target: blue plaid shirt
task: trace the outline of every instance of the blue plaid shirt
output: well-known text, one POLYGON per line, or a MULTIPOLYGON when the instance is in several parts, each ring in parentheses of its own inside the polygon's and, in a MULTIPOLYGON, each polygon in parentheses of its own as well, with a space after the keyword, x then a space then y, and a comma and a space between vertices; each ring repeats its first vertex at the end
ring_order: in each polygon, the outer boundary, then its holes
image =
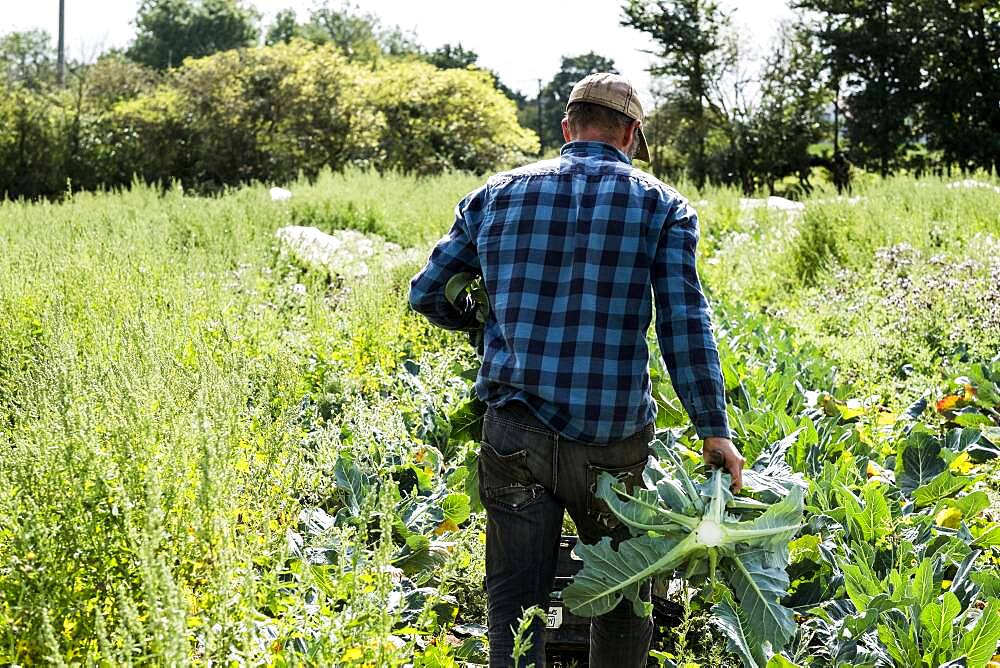
POLYGON ((696 213, 682 196, 650 175, 633 167, 625 154, 607 143, 577 140, 563 146, 560 157, 498 174, 458 203, 453 228, 435 247, 425 268, 410 283, 410 305, 436 325, 450 329, 472 329, 477 325, 471 301, 456 309, 445 297, 445 284, 458 272, 481 274, 492 306, 484 331, 482 363, 475 386, 479 398, 495 407, 519 399, 544 423, 569 440, 602 443, 633 435, 656 417, 656 405, 651 396, 646 336, 656 303, 656 333, 673 384, 700 437, 729 436, 722 372, 710 320, 710 310, 695 267, 699 227, 696 213))

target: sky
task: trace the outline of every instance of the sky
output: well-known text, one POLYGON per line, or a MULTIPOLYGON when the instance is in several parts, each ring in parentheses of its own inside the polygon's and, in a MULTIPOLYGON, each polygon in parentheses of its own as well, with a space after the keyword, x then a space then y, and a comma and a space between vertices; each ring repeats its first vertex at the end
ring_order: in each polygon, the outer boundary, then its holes
MULTIPOLYGON (((415 34, 422 46, 430 50, 446 43, 458 43, 479 53, 479 65, 497 71, 506 85, 530 95, 538 88, 537 79, 547 81, 558 71, 561 57, 594 51, 614 60, 619 71, 631 79, 648 103, 650 80, 647 70, 652 57, 642 51, 653 47, 643 33, 620 26, 621 0, 507 0, 503 3, 487 0, 355 0, 363 12, 378 15, 385 25, 396 25, 415 34)), ((104 49, 126 46, 135 34, 133 21, 140 0, 66 0, 67 53, 69 58, 91 60, 104 49)), ((722 0, 722 4, 735 10, 734 21, 744 39, 759 52, 764 51, 774 35, 778 20, 791 16, 786 0, 722 0)), ((54 35, 58 25, 58 0, 0 0, 0 33, 41 27, 54 35)), ((304 19, 317 0, 249 0, 262 14, 265 27, 277 11, 291 7, 304 19)))

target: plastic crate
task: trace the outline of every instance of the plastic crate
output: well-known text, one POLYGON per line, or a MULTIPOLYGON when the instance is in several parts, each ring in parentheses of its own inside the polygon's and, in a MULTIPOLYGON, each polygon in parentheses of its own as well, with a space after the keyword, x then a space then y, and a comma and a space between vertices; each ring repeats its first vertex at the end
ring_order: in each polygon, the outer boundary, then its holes
MULTIPOLYGON (((552 597, 549 602, 546 638, 546 652, 547 666, 556 667, 574 665, 583 667, 588 665, 590 618, 577 616, 567 610, 560 599, 555 595, 569 585, 573 577, 582 568, 582 561, 573 556, 572 551, 577 541, 576 536, 561 536, 558 559, 552 597)), ((684 612, 680 605, 656 595, 655 589, 652 599, 654 609, 654 644, 657 635, 663 627, 674 627, 680 620, 684 612)))

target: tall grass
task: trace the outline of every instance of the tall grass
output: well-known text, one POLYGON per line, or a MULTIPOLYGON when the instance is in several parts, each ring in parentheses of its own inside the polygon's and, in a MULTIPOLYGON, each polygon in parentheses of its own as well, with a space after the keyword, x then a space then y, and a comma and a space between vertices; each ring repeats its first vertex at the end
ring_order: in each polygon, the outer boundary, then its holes
POLYGON ((706 228, 718 250, 703 266, 703 273, 717 298, 781 318, 843 366, 851 381, 865 380, 875 390, 894 397, 903 387, 924 388, 944 380, 959 360, 992 357, 1000 352, 1000 255, 1000 193, 990 187, 957 189, 944 180, 899 178, 868 182, 854 191, 855 201, 820 193, 805 201, 804 213, 797 217, 778 212, 756 211, 721 230, 712 226, 714 206, 705 208, 706 228))
POLYGON ((349 171, 342 174, 325 173, 312 183, 303 181, 288 186, 295 194, 289 206, 290 221, 295 224, 314 226, 326 231, 349 228, 378 235, 407 247, 428 245, 442 236, 452 225, 454 207, 462 197, 482 184, 481 177, 458 173, 433 178, 396 175, 376 176, 362 171, 349 171))
MULTIPOLYGON (((433 438, 434 417, 462 397, 454 372, 469 360, 458 337, 433 329, 406 309, 405 292, 414 264, 344 284, 282 264, 274 250, 273 232, 286 223, 358 229, 424 250, 450 227, 454 204, 481 181, 463 174, 427 179, 352 173, 290 184, 293 200, 275 204, 259 186, 205 199, 136 186, 130 192, 74 195, 62 204, 0 203, 0 482, 0 663, 186 664, 215 662, 402 663, 414 649, 387 641, 399 614, 390 610, 388 490, 363 508, 364 528, 335 540, 375 546, 364 567, 347 559, 320 603, 311 597, 320 574, 289 566, 289 534, 304 506, 321 505, 336 495, 334 461, 345 451, 376 475, 417 443, 433 438), (423 384, 417 392, 403 362, 418 360, 423 384)), ((855 206, 814 196, 800 219, 765 211, 741 212, 735 191, 709 191, 698 205, 702 220, 702 272, 712 296, 732 309, 767 311, 818 345, 835 361, 891 391, 904 364, 928 383, 941 378, 943 358, 995 354, 1000 336, 998 251, 1000 196, 989 190, 953 190, 941 182, 898 179, 864 186, 855 206)), ((461 535, 462 550, 442 568, 449 589, 482 622, 482 546, 475 527, 461 535)))
MULTIPOLYGON (((441 349, 449 340, 406 311, 404 289, 415 265, 346 286, 329 286, 322 277, 299 275, 275 264, 273 230, 294 218, 296 208, 270 202, 263 189, 247 189, 209 200, 137 187, 127 194, 77 195, 63 204, 5 203, 0 213, 0 415, 0 662, 29 663, 62 659, 183 665, 195 658, 225 660, 232 651, 249 658, 269 653, 260 641, 258 609, 276 594, 287 548, 285 530, 296 523, 300 495, 320 483, 303 448, 299 414, 302 398, 316 394, 319 368, 341 401, 369 389, 363 374, 389 374, 405 358, 441 349), (303 280, 307 292, 290 288, 303 280)), ((304 199, 340 201, 343 183, 360 191, 360 175, 297 189, 304 199)), ((357 605, 385 617, 384 589, 357 595, 357 605)), ((418 204, 399 204, 413 222, 421 205, 429 211, 434 197, 421 191, 418 204)), ((332 638, 324 651, 335 652, 339 642, 332 638)), ((346 644, 354 632, 340 630, 346 644)))

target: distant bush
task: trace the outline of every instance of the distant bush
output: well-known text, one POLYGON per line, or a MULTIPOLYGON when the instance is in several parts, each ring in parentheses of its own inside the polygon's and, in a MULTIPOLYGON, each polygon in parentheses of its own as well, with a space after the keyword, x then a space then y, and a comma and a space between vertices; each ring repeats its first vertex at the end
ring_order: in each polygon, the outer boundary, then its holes
POLYGON ((421 173, 439 173, 451 168, 474 172, 488 171, 497 166, 512 163, 537 150, 537 140, 534 133, 524 129, 518 124, 515 104, 496 90, 490 73, 472 68, 440 70, 429 64, 415 61, 395 64, 378 72, 372 85, 363 87, 364 106, 376 110, 382 127, 378 139, 377 166, 381 171, 390 170, 421 173))
POLYGON ((74 188, 125 187, 135 178, 163 185, 175 180, 194 190, 211 191, 250 181, 287 182, 301 174, 311 178, 326 166, 338 171, 350 166, 423 175, 457 169, 484 173, 517 162, 537 149, 536 135, 517 124, 515 105, 495 88, 489 75, 477 70, 441 70, 424 62, 385 59, 374 65, 349 62, 335 47, 294 40, 288 44, 223 52, 188 61, 162 76, 117 57, 105 58, 78 75, 79 82, 62 91, 35 92, 22 88, 0 89, 0 196, 32 197, 57 195, 71 181, 74 188))
POLYGON ((5 86, 0 82, 0 198, 5 193, 52 196, 65 187, 67 135, 68 129, 62 110, 52 105, 42 94, 20 85, 5 86))

